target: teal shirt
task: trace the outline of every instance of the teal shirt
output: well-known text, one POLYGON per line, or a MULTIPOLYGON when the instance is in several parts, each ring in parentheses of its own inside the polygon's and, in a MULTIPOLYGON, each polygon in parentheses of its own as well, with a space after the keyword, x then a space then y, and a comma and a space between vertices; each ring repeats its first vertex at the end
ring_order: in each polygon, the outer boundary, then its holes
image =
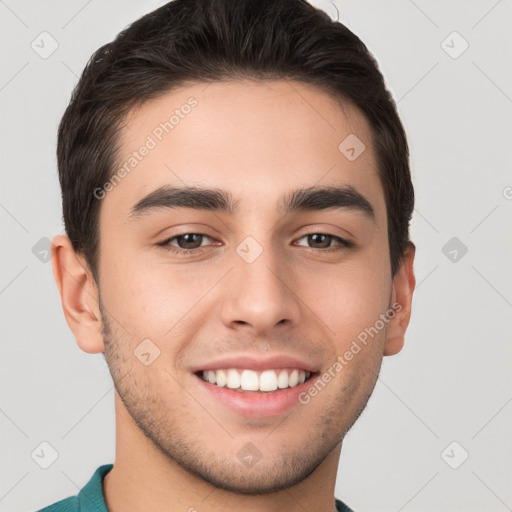
POLYGON ((103 495, 102 484, 103 477, 108 473, 114 464, 107 464, 99 467, 85 486, 79 491, 78 495, 66 498, 42 509, 37 512, 108 512, 103 495))
MULTIPOLYGON (((37 512, 108 512, 104 499, 102 488, 102 482, 103 478, 110 470, 114 464, 106 464, 97 469, 89 481, 79 492, 76 496, 69 497, 42 509, 37 512)), ((337 512, 353 512, 344 504, 340 500, 336 499, 337 512)))

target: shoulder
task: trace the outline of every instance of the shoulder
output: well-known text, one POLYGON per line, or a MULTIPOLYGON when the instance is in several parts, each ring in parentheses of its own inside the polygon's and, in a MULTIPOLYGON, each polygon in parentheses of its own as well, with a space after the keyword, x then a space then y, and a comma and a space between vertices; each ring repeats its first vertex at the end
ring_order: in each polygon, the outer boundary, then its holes
POLYGON ((38 512, 79 512, 79 502, 77 496, 73 496, 64 499, 55 503, 44 508, 39 510, 38 512))
POLYGON ((112 464, 106 464, 98 468, 84 487, 80 491, 77 495, 66 498, 37 511, 38 512, 108 512, 105 503, 102 488, 102 484, 103 478, 113 466, 112 464))
POLYGON ((340 500, 336 498, 335 497, 336 510, 339 512, 354 512, 353 510, 346 505, 340 500))

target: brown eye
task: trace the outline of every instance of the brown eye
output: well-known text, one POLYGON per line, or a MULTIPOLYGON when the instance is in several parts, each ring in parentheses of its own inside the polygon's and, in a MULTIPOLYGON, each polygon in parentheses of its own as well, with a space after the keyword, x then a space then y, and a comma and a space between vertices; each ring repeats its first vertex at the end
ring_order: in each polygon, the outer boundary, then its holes
POLYGON ((316 233, 318 234, 312 234, 307 236, 308 244, 313 244, 313 247, 320 248, 328 248, 330 245, 333 238, 333 237, 329 235, 322 234, 316 233))
POLYGON ((175 236, 163 241, 157 245, 168 251, 185 255, 194 253, 201 250, 209 244, 202 244, 205 239, 213 240, 210 236, 199 233, 187 233, 175 236))
POLYGON ((195 249, 201 247, 203 238, 205 235, 200 234, 196 233, 188 233, 190 234, 180 235, 174 238, 177 243, 179 248, 186 249, 195 249))
POLYGON ((301 246, 304 246, 315 249, 340 249, 350 247, 351 244, 347 241, 339 237, 332 235, 321 233, 314 233, 305 235, 298 240, 306 239, 306 245, 302 244, 298 244, 301 246), (338 242, 332 245, 331 246, 332 242, 338 242))

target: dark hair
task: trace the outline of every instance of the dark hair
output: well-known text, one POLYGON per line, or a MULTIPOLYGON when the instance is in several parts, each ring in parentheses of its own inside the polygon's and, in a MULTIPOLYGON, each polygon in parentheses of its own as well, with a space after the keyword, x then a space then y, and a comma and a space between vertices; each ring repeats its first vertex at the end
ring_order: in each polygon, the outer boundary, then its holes
POLYGON ((107 182, 113 174, 118 151, 118 135, 125 117, 132 108, 190 82, 205 82, 236 79, 270 80, 289 79, 316 86, 340 100, 350 102, 363 112, 370 124, 380 179, 384 190, 387 210, 391 273, 395 274, 409 240, 409 225, 414 203, 414 193, 410 176, 408 147, 405 134, 394 103, 375 60, 362 41, 341 23, 332 21, 326 13, 301 0, 173 0, 135 22, 120 33, 114 41, 103 46, 93 54, 83 72, 59 126, 57 154, 65 227, 75 251, 85 257, 94 277, 98 282, 99 216, 101 202, 93 192, 107 182))

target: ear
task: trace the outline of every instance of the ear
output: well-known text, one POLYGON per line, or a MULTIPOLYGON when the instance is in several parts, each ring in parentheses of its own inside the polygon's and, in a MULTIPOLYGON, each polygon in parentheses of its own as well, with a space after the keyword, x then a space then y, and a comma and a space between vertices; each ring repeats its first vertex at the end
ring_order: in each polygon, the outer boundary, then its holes
POLYGON ((389 320, 384 348, 384 356, 396 355, 403 348, 405 335, 410 320, 412 297, 416 282, 414 274, 413 265, 415 253, 415 245, 410 242, 405 251, 399 268, 393 279, 392 298, 390 307, 395 311, 394 317, 389 320))
POLYGON ((99 309, 99 298, 97 286, 87 265, 84 258, 75 252, 68 237, 63 235, 58 235, 52 239, 52 265, 54 277, 61 297, 62 306, 66 320, 75 337, 77 343, 82 350, 88 353, 99 353, 104 351, 101 317, 101 313, 99 309))

